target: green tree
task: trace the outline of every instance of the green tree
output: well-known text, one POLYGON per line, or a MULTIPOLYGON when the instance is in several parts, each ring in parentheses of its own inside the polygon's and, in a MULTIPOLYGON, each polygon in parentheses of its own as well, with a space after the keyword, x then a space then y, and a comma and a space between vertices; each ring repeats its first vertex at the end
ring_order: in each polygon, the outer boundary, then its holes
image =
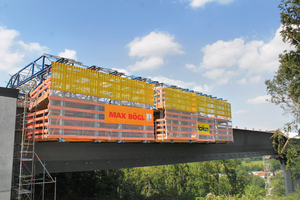
POLYGON ((272 172, 281 170, 281 166, 279 160, 274 159, 270 159, 270 171, 272 171, 272 172))
POLYGON ((240 194, 244 193, 245 188, 247 184, 247 180, 245 176, 242 174, 238 174, 237 170, 238 160, 239 159, 234 159, 232 160, 222 160, 223 165, 224 167, 224 171, 228 178, 229 182, 231 186, 231 190, 230 194, 234 195, 236 194, 240 194))
MULTIPOLYGON (((281 17, 282 29, 281 33, 284 42, 289 42, 294 49, 295 50, 285 51, 279 56, 280 65, 272 80, 266 80, 267 90, 271 97, 271 102, 281 106, 285 112, 293 117, 292 121, 286 124, 285 129, 287 132, 296 131, 299 135, 300 111, 300 0, 282 0, 279 6, 281 13, 280 12, 281 17)), ((275 132, 273 137, 275 150, 285 159, 287 159, 287 167, 294 171, 299 171, 300 169, 299 163, 300 159, 298 153, 300 145, 289 142, 288 147, 285 143, 286 139, 282 138, 282 134, 279 130, 275 132)), ((299 178, 298 174, 293 173, 295 178, 299 178)))
POLYGON ((279 196, 285 196, 285 184, 284 175, 280 173, 276 174, 271 180, 272 186, 273 189, 272 190, 272 195, 279 196))
POLYGON ((266 80, 267 90, 271 97, 271 102, 281 106, 287 115, 288 114, 293 115, 293 119, 290 123, 286 124, 286 131, 298 130, 298 125, 300 121, 300 56, 300 42, 300 0, 283 0, 279 6, 281 10, 281 18, 282 28, 281 33, 284 42, 290 43, 295 49, 288 52, 286 51, 279 55, 280 66, 272 80, 266 80))
POLYGON ((255 175, 251 175, 251 185, 253 185, 257 186, 262 189, 266 188, 265 187, 265 179, 260 177, 260 176, 255 175))
POLYGON ((266 193, 265 189, 260 187, 256 185, 250 184, 252 185, 247 186, 245 190, 245 196, 249 199, 265 199, 262 197, 264 197, 266 193))

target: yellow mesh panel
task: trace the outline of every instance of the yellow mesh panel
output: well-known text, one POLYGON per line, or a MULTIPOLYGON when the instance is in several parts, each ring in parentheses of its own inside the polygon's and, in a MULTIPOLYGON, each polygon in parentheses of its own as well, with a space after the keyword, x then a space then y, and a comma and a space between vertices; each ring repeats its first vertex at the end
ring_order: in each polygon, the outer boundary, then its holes
MULTIPOLYGON (((196 95, 196 94, 183 91, 166 87, 162 87, 164 88, 158 88, 156 89, 157 93, 164 91, 165 97, 164 95, 165 108, 168 109, 183 111, 196 113, 196 112, 214 115, 224 116, 227 117, 231 117, 231 112, 230 103, 228 103, 224 101, 209 98, 205 96, 196 95)), ((157 102, 157 107, 162 108, 163 104, 161 104, 162 102, 161 100, 160 103, 157 102)), ((160 95, 157 94, 157 101, 160 99, 160 95)))
POLYGON ((196 113, 197 111, 197 107, 196 94, 175 89, 165 87, 165 103, 166 109, 171 109, 189 112, 193 112, 196 113))
POLYGON ((197 95, 197 112, 206 113, 207 115, 207 97, 203 96, 197 95))
POLYGON ((225 116, 231 118, 232 117, 231 114, 231 104, 226 102, 225 104, 225 108, 226 114, 225 116))
POLYGON ((110 98, 116 100, 127 101, 152 105, 154 104, 154 86, 151 84, 143 82, 120 77, 79 67, 69 65, 61 63, 52 62, 52 68, 51 89, 61 91, 81 94, 101 97, 106 98, 110 98))

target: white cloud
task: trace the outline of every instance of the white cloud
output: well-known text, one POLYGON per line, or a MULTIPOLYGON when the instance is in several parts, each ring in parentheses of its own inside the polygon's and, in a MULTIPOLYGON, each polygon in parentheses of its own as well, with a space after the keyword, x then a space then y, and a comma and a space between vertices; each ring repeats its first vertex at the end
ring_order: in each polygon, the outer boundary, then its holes
POLYGON ((141 61, 138 61, 133 65, 128 66, 128 69, 132 71, 145 70, 151 70, 156 69, 163 65, 164 64, 164 60, 162 58, 156 57, 152 57, 150 58, 146 58, 141 61))
MULTIPOLYGON (((260 74, 264 72, 273 72, 277 70, 279 66, 279 54, 286 50, 290 50, 295 49, 288 44, 283 42, 280 33, 282 29, 281 26, 276 32, 273 38, 267 43, 263 41, 254 40, 247 42, 242 38, 238 38, 228 41, 224 41, 220 40, 212 44, 207 45, 201 50, 205 53, 199 68, 190 64, 185 67, 193 71, 201 70, 206 78, 216 81, 217 79, 217 84, 225 84, 239 75, 243 75, 260 74)), ((261 75, 256 76, 250 77, 248 82, 253 84, 261 82, 261 75)), ((240 77, 240 80, 235 80, 236 83, 241 84, 246 84, 247 82, 246 77, 240 77)))
POLYGON ((4 70, 8 73, 14 73, 18 70, 18 66, 17 65, 22 63, 25 56, 30 54, 35 53, 39 55, 49 50, 48 49, 48 48, 37 43, 32 43, 26 44, 25 42, 16 40, 16 39, 19 34, 19 32, 13 29, 7 29, 6 27, 0 26, 0 70, 4 70))
POLYGON ((0 27, 0 39, 1 43, 0 44, 0 48, 1 50, 5 50, 12 46, 13 43, 16 36, 17 37, 19 34, 19 32, 15 30, 11 29, 12 30, 8 29, 4 28, 6 27, 0 27))
POLYGON ((147 70, 159 68, 161 66, 165 63, 164 59, 165 55, 180 54, 186 53, 181 49, 181 44, 174 42, 175 37, 166 32, 161 32, 155 31, 157 32, 152 32, 146 36, 142 37, 137 37, 126 46, 130 49, 128 55, 132 57, 143 58, 141 61, 137 61, 134 65, 130 65, 127 69, 134 71, 143 70, 147 70))
POLYGON ((140 57, 152 56, 161 57, 170 54, 182 54, 185 52, 180 49, 181 45, 175 42, 174 41, 175 37, 166 32, 167 33, 161 32, 151 32, 150 34, 146 36, 141 38, 137 37, 126 46, 129 47, 129 55, 133 57, 135 56, 140 57))
POLYGON ((204 75, 209 78, 214 80, 218 78, 223 75, 223 74, 225 70, 223 69, 213 69, 215 70, 207 71, 204 75))
POLYGON ((130 75, 129 71, 128 71, 125 69, 112 68, 112 69, 125 74, 126 75, 130 75))
POLYGON ((239 67, 243 69, 247 69, 251 71, 260 73, 261 72, 266 71, 273 72, 277 70, 279 65, 279 57, 278 59, 279 54, 283 52, 285 49, 289 50, 294 49, 288 43, 284 43, 280 34, 280 31, 283 29, 280 27, 276 32, 274 37, 269 43, 265 43, 262 41, 253 41, 248 43, 245 47, 243 55, 239 60, 239 67))
POLYGON ((246 103, 249 104, 257 104, 268 103, 268 101, 266 101, 271 99, 271 96, 269 95, 265 95, 263 96, 259 96, 252 99, 248 99, 246 103))
POLYGON ((218 84, 222 85, 223 84, 227 84, 229 80, 229 78, 227 77, 225 78, 223 78, 218 80, 218 84))
POLYGON ((239 110, 234 113, 238 114, 242 114, 247 113, 250 111, 248 110, 239 110))
POLYGON ((244 78, 235 82, 238 84, 246 84, 247 82, 246 78, 244 78))
POLYGON ((247 70, 252 73, 260 73, 265 71, 270 72, 276 71, 278 69, 279 63, 278 55, 287 49, 293 49, 288 43, 284 43, 281 38, 280 33, 281 27, 277 30, 273 39, 268 43, 261 41, 254 40, 247 43, 241 38, 237 38, 232 41, 227 42, 220 40, 210 45, 206 45, 203 49, 204 55, 203 60, 199 67, 206 69, 213 69, 217 68, 224 69, 230 68, 236 65, 241 69, 247 70))
POLYGON ((203 61, 200 65, 201 68, 209 69, 216 68, 229 68, 236 64, 238 59, 242 54, 242 51, 244 47, 244 40, 240 38, 234 39, 236 40, 225 42, 221 40, 220 40, 215 43, 211 45, 207 45, 202 49, 204 53, 203 61))
POLYGON ((214 1, 219 3, 222 4, 227 4, 235 0, 190 0, 191 3, 190 4, 191 7, 196 8, 201 7, 205 7, 203 6, 207 3, 214 2, 214 1))
POLYGON ((171 85, 174 85, 183 88, 187 88, 195 90, 193 91, 204 92, 208 92, 212 90, 213 89, 213 85, 209 86, 205 84, 204 86, 195 85, 197 84, 194 82, 185 82, 180 80, 176 80, 161 76, 157 76, 155 77, 148 77, 152 80, 155 81, 159 81, 159 82, 171 85))
POLYGON ((212 69, 214 70, 206 71, 204 74, 204 76, 215 81, 215 83, 220 85, 225 84, 227 84, 229 81, 231 79, 239 73, 232 71, 225 71, 225 69, 212 69))
POLYGON ((18 45, 19 44, 25 49, 23 50, 32 51, 43 52, 47 52, 48 50, 49 49, 45 46, 42 46, 38 43, 32 43, 26 44, 22 41, 18 41, 18 45))
POLYGON ((195 91, 202 92, 208 92, 212 91, 212 90, 214 86, 213 85, 209 86, 205 84, 204 86, 196 86, 192 89, 195 91))
POLYGON ((65 51, 63 52, 58 53, 58 56, 65 58, 74 59, 72 60, 77 60, 76 53, 76 51, 74 50, 65 49, 65 51))
POLYGON ((191 64, 186 64, 185 67, 186 68, 191 70, 195 72, 199 70, 198 69, 195 65, 191 64))
POLYGON ((173 85, 184 88, 192 88, 190 87, 196 84, 192 82, 185 82, 180 80, 176 80, 161 76, 158 76, 151 78, 152 80, 157 81, 168 84, 173 85))
POLYGON ((256 77, 251 77, 250 80, 251 83, 259 83, 261 79, 261 76, 254 76, 256 77))

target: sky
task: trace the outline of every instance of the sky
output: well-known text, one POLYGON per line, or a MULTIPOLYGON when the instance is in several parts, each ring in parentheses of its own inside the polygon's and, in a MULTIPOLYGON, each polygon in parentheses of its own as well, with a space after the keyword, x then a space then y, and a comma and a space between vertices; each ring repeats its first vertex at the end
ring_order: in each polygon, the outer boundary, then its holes
POLYGON ((279 54, 292 48, 289 44, 283 43, 280 33, 280 11, 278 7, 280 0, 131 0, 116 0, 106 1, 90 0, 86 1, 72 0, 28 0, 24 1, 14 0, 0 0, 0 86, 4 88, 12 75, 45 53, 74 59, 88 66, 94 65, 102 67, 116 69, 129 75, 135 75, 150 78, 154 80, 190 89, 222 98, 231 103, 233 127, 261 130, 274 130, 281 127, 290 120, 279 107, 265 100, 271 98, 267 94, 265 80, 272 79, 279 66, 279 54))

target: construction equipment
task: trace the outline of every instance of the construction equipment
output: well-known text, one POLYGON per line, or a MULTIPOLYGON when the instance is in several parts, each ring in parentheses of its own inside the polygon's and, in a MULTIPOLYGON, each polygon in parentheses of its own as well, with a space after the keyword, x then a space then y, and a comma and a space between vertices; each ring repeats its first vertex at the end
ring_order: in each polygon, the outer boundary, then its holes
MULTIPOLYGON (((29 107, 30 115, 36 116, 27 122, 27 126, 33 129, 27 133, 27 138, 33 138, 37 141, 73 141, 108 142, 162 142, 221 143, 233 142, 231 119, 231 105, 226 100, 190 90, 140 77, 126 75, 117 71, 94 66, 89 67, 75 61, 46 54, 36 60, 43 60, 43 64, 35 64, 31 66, 38 66, 40 70, 20 82, 16 77, 22 77, 16 73, 8 83, 7 87, 14 88, 20 88, 26 83, 31 101, 29 107), (46 59, 52 63, 45 64, 46 59)), ((27 71, 23 69, 19 73, 27 71)))
MULTIPOLYGON (((35 194, 37 185, 43 186, 40 192, 43 200, 45 195, 44 190, 45 184, 52 183, 56 186, 56 178, 53 178, 45 167, 45 163, 42 162, 38 156, 35 151, 35 130, 37 119, 36 111, 32 113, 28 113, 28 108, 29 102, 26 94, 23 99, 24 100, 22 105, 24 109, 23 114, 22 120, 20 122, 22 123, 21 128, 21 136, 15 136, 21 141, 16 141, 15 153, 14 158, 14 165, 12 184, 12 199, 26 199, 30 200, 34 199, 35 194), (43 172, 43 177, 36 177, 35 171, 36 165, 41 165, 43 172)), ((56 198, 55 189, 54 191, 54 199, 56 198)))

